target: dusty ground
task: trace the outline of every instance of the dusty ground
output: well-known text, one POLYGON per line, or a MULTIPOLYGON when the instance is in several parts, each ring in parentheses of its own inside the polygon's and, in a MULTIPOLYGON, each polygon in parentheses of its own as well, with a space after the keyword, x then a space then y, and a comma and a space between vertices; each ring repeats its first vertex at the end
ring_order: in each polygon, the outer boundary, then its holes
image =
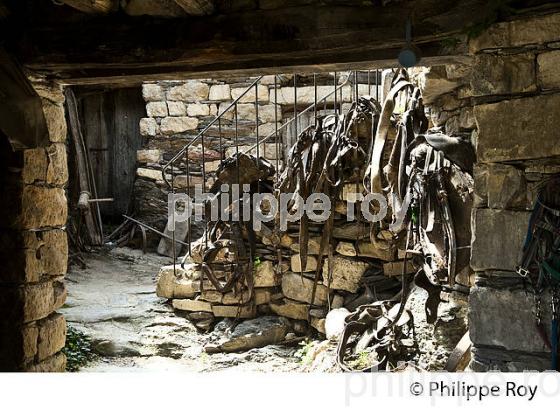
POLYGON ((140 251, 120 247, 111 251, 86 255, 87 269, 72 265, 67 276, 68 298, 62 312, 69 323, 92 338, 94 347, 99 358, 82 370, 100 372, 127 371, 176 370, 198 371, 221 370, 231 368, 255 371, 295 371, 300 360, 294 357, 295 348, 272 346, 237 354, 217 354, 209 355, 203 352, 203 347, 212 336, 199 333, 188 320, 175 315, 170 305, 155 295, 155 279, 161 265, 169 264, 172 260, 152 254, 144 255, 140 251))
MULTIPOLYGON (((218 354, 207 355, 202 348, 217 335, 199 333, 188 320, 174 314, 170 304, 155 295, 155 282, 160 266, 171 263, 171 259, 152 254, 143 255, 141 251, 123 248, 86 255, 87 269, 71 266, 67 277, 68 297, 67 302, 61 311, 71 325, 91 337, 98 358, 80 371, 102 372, 169 370, 208 371, 232 369, 269 372, 304 371, 336 371, 334 360, 335 343, 314 342, 308 346, 321 347, 303 362, 295 355, 299 347, 271 346, 242 353, 218 354)), ((465 308, 455 302, 441 303, 439 310, 439 321, 435 326, 426 324, 423 303, 426 296, 424 291, 417 289, 411 295, 408 304, 414 315, 419 350, 413 359, 418 367, 428 370, 439 370, 443 368, 450 353, 465 331, 465 308)))

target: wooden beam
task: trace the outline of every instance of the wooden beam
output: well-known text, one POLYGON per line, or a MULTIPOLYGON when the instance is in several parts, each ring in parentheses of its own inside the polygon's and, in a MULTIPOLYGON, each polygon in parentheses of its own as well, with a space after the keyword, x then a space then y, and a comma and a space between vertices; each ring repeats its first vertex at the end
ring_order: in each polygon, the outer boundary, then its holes
POLYGON ((258 10, 211 16, 176 19, 132 18, 125 15, 113 15, 88 19, 81 24, 63 24, 36 26, 26 29, 17 46, 20 60, 30 69, 46 71, 74 84, 113 83, 129 78, 170 78, 200 76, 224 71, 243 73, 291 69, 315 70, 317 66, 344 67, 395 65, 398 52, 405 44, 405 26, 411 15, 413 24, 413 41, 422 51, 425 62, 435 58, 452 57, 466 54, 466 50, 449 51, 442 48, 443 40, 460 35, 463 27, 479 21, 487 3, 485 0, 416 0, 390 3, 386 6, 307 6, 268 10, 258 10))
POLYGON ((0 119, 0 134, 6 135, 13 149, 18 150, 46 146, 49 142, 49 136, 41 100, 23 71, 21 66, 8 54, 0 47, 0 119))
POLYGON ((187 17, 187 14, 184 9, 177 4, 174 0, 128 0, 124 8, 125 13, 131 16, 153 16, 165 18, 187 17))
POLYGON ((214 0, 174 0, 187 14, 195 16, 200 16, 209 15, 213 13, 215 9, 214 0))
POLYGON ((102 14, 106 14, 117 11, 119 7, 119 0, 61 0, 61 2, 69 6, 85 13, 102 14))

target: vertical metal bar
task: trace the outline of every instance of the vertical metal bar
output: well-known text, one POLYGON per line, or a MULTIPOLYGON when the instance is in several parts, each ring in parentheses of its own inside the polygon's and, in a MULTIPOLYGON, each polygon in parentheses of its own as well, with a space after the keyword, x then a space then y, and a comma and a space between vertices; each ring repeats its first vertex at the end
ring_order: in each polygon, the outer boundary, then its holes
MULTIPOLYGON (((235 102, 234 107, 234 113, 235 135, 235 140, 234 138, 236 157, 237 179, 237 183, 239 184, 240 177, 239 160, 239 153, 238 132, 238 115, 237 102, 235 102)), ((231 192, 231 186, 230 188, 230 194, 231 192)))
MULTIPOLYGON (((192 256, 192 245, 191 247, 192 241, 192 218, 188 218, 188 244, 189 248, 188 250, 189 256, 193 257, 192 256)), ((187 185, 188 188, 190 185, 190 172, 189 153, 189 149, 188 148, 185 154, 186 158, 187 185)))
POLYGON ((171 223, 173 227, 172 234, 172 245, 173 265, 173 269, 174 277, 176 277, 176 252, 175 229, 175 213, 176 213, 174 197, 175 190, 174 183, 174 169, 173 162, 171 162, 171 190, 173 199, 172 200, 173 207, 171 215, 172 215, 171 219, 171 223))
MULTIPOLYGON (((239 152, 238 129, 238 111, 237 102, 235 102, 234 109, 235 136, 236 165, 237 175, 237 186, 239 190, 240 175, 239 158, 239 152)), ((233 217, 235 209, 233 201, 233 186, 229 186, 229 192, 231 211, 229 216, 231 219, 229 220, 233 223, 236 218, 233 217)), ((239 267, 239 251, 237 245, 235 248, 235 264, 239 267)), ((233 239, 242 241, 242 238, 231 238, 233 239)), ((239 201, 239 197, 235 199, 239 201)), ((251 264, 254 261, 250 261, 251 264)), ((240 204, 237 205, 240 206, 240 204)))
MULTIPOLYGON (((258 88, 258 84, 259 83, 255 84, 255 102, 256 124, 256 141, 257 145, 256 150, 256 155, 258 161, 260 157, 260 150, 259 129, 259 119, 258 88)), ((257 182, 257 191, 260 195, 260 183, 257 182)), ((263 148, 264 150, 264 145, 263 148)), ((264 157, 264 152, 263 155, 264 157)))
POLYGON ((379 100, 379 85, 380 81, 379 76, 379 69, 376 69, 376 78, 375 82, 376 86, 376 99, 380 104, 381 102, 379 100))
POLYGON ((294 98, 294 105, 293 109, 294 113, 294 135, 297 140, 298 135, 297 114, 297 75, 298 74, 294 73, 293 78, 294 98))
POLYGON ((355 83, 355 102, 357 102, 359 97, 358 93, 359 93, 358 73, 358 72, 359 71, 354 71, 355 83))
POLYGON ((316 73, 313 74, 314 92, 314 121, 315 129, 317 126, 317 88, 316 77, 316 73))
POLYGON ((340 105, 340 109, 339 112, 342 113, 342 103, 344 102, 344 98, 342 94, 342 88, 344 87, 340 87, 339 89, 340 93, 339 97, 341 97, 337 100, 339 101, 338 104, 340 105))
POLYGON ((334 87, 334 113, 336 116, 337 112, 337 73, 335 70, 334 75, 334 81, 333 79, 334 87))
POLYGON ((259 83, 255 84, 255 100, 256 126, 256 140, 257 144, 256 149, 256 157, 258 158, 260 157, 260 153, 259 128, 259 116, 258 95, 258 84, 259 83))
POLYGON ((276 179, 278 182, 279 170, 279 139, 280 141, 278 134, 278 116, 277 109, 278 111, 277 98, 277 75, 275 75, 274 78, 274 109, 275 131, 275 140, 276 146, 275 144, 276 156, 276 179))
MULTIPOLYGON (((202 160, 202 192, 205 193, 206 174, 205 165, 206 160, 205 153, 205 144, 204 131, 201 135, 201 142, 202 148, 201 146, 202 160)), ((208 222, 206 218, 206 215, 204 214, 204 221, 205 219, 204 225, 205 227, 204 234, 205 245, 207 248, 208 244, 208 222)), ((190 192, 190 184, 188 188, 190 192)), ((203 212, 204 212, 204 208, 203 207, 203 212)))
MULTIPOLYGON (((221 124, 221 117, 218 117, 218 125, 219 139, 220 157, 222 161, 224 160, 224 156, 223 143, 222 133, 221 124)), ((217 113, 218 111, 218 115, 220 115, 219 109, 218 107, 217 113)))
POLYGON ((368 91, 368 95, 371 95, 371 82, 370 75, 370 71, 368 68, 367 73, 367 77, 368 91))

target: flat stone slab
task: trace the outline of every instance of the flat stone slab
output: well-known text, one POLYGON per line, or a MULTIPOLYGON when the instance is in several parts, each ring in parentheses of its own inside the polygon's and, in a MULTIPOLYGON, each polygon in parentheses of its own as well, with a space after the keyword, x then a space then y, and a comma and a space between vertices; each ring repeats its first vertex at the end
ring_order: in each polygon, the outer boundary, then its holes
POLYGON ((233 352, 246 351, 255 348, 260 348, 265 346, 283 341, 290 328, 289 322, 285 318, 273 316, 262 316, 257 318, 244 321, 235 327, 233 331, 223 340, 217 344, 209 345, 205 347, 206 352, 210 353, 223 352, 233 352))
MULTIPOLYGON (((549 351, 535 328, 534 303, 532 295, 521 289, 517 290, 499 289, 475 286, 471 290, 469 301, 469 324, 470 338, 475 346, 483 346, 500 347, 508 350, 539 353, 549 351)), ((542 302, 543 310, 543 323, 545 324, 547 333, 550 333, 550 315, 548 311, 549 298, 544 298, 542 302)))
POLYGON ((496 162, 550 157, 560 154, 560 140, 557 135, 560 128, 560 94, 551 94, 475 106, 474 113, 479 131, 477 147, 477 157, 479 162, 496 162))

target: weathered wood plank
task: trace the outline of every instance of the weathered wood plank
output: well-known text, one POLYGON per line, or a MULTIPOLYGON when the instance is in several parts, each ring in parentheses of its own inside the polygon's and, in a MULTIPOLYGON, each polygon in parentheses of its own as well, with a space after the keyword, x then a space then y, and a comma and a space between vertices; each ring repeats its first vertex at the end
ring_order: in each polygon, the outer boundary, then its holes
POLYGON ((129 0, 124 9, 125 13, 131 16, 142 16, 147 15, 168 18, 185 17, 187 14, 184 9, 177 4, 174 0, 129 0))
POLYGON ((456 33, 466 24, 475 20, 476 8, 484 4, 484 0, 416 0, 383 7, 296 7, 272 10, 258 10, 224 15, 166 20, 113 16, 87 20, 83 25, 51 25, 30 28, 24 37, 29 46, 21 49, 20 59, 29 67, 49 70, 69 78, 95 78, 157 74, 205 72, 256 69, 264 67, 301 67, 334 63, 353 63, 391 60, 393 65, 399 50, 405 43, 405 24, 410 15, 414 14, 414 40, 426 57, 445 55, 441 48, 440 40, 456 33))
POLYGON ((118 0, 61 0, 61 2, 71 7, 83 12, 88 13, 105 14, 117 11, 119 7, 119 3, 118 0))
POLYGON ((215 9, 214 4, 214 0, 174 0, 184 11, 190 15, 198 16, 209 15, 213 13, 215 9))
POLYGON ((233 72, 242 75, 251 74, 266 68, 279 72, 288 68, 316 72, 316 67, 328 64, 339 69, 368 65, 377 67, 394 66, 399 51, 405 44, 405 25, 412 17, 413 29, 413 42, 421 49, 425 64, 446 63, 441 58, 467 55, 466 49, 445 50, 442 46, 442 41, 462 34, 465 27, 482 21, 490 8, 485 0, 417 0, 390 3, 386 6, 374 5, 360 6, 320 5, 241 11, 228 14, 170 19, 135 17, 119 14, 85 19, 82 24, 62 24, 52 17, 43 19, 31 15, 30 21, 40 22, 25 29, 18 43, 19 57, 28 68, 46 70, 72 84, 110 83, 154 79, 200 76, 210 73, 233 72))

